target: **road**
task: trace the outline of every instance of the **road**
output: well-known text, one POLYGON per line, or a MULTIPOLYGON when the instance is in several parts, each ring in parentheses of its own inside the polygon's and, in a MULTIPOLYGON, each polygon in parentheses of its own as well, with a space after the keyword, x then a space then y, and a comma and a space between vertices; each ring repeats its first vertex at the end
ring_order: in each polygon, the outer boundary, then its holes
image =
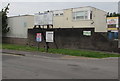
POLYGON ((70 56, 56 57, 50 57, 38 55, 34 56, 34 55, 27 56, 23 56, 8 54, 4 53, 3 56, 3 65, 2 69, 3 73, 2 75, 3 79, 117 79, 118 77, 118 58, 112 58, 98 59, 92 58, 74 57, 70 56))

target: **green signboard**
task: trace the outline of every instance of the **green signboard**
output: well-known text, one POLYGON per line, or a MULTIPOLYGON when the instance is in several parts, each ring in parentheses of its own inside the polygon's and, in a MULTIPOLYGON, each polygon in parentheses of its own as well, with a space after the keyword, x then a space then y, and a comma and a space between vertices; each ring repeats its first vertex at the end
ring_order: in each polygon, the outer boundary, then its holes
POLYGON ((87 36, 91 36, 91 31, 83 31, 83 35, 87 36))

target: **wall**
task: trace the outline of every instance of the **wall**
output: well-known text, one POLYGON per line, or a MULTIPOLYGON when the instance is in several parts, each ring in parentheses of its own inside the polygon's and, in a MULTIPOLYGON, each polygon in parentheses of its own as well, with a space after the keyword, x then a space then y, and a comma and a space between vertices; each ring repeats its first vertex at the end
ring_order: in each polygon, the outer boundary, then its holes
POLYGON ((3 43, 15 44, 22 45, 27 45, 28 41, 27 40, 29 39, 25 38, 21 38, 11 37, 3 37, 2 42, 3 43))
POLYGON ((26 16, 22 16, 10 17, 8 19, 8 26, 10 27, 10 31, 7 33, 5 37, 19 38, 27 38, 27 32, 28 28, 32 28, 34 25, 34 16, 30 16, 24 15, 26 16))
POLYGON ((120 0, 118 3, 118 13, 120 13, 120 0))
MULTIPOLYGON (((36 41, 35 36, 36 38, 36 33, 41 32, 42 34, 42 31, 45 36, 45 31, 54 31, 55 42, 53 43, 49 43, 49 47, 52 48, 62 48, 77 49, 81 49, 96 50, 100 51, 101 49, 101 51, 120 52, 120 50, 118 48, 118 42, 116 41, 111 41, 107 39, 107 33, 96 33, 94 32, 94 28, 70 28, 72 29, 65 28, 61 29, 60 28, 56 29, 48 29, 50 30, 44 29, 29 29, 28 32, 29 33, 28 36, 28 45, 33 46, 37 46, 38 43, 36 41), (83 35, 83 31, 92 31, 92 35, 90 36, 85 36, 83 35)), ((40 43, 40 47, 44 47, 46 46, 44 38, 41 39, 44 40, 40 43)), ((43 38, 43 35, 42 36, 43 38)))
POLYGON ((27 27, 28 29, 26 30, 31 29, 34 27, 34 15, 30 16, 26 16, 27 23, 27 27))
POLYGON ((49 47, 52 48, 63 48, 67 49, 65 48, 72 49, 82 49, 93 50, 102 51, 115 52, 119 52, 120 54, 120 49, 118 49, 118 41, 110 40, 108 40, 107 35, 107 33, 94 32, 94 28, 71 28, 67 29, 69 28, 65 28, 59 29, 61 28, 51 29, 41 29, 38 28, 34 29, 29 29, 28 32, 28 38, 20 38, 8 37, 4 37, 3 40, 4 43, 18 44, 23 45, 36 46, 39 44, 36 41, 36 33, 42 33, 42 42, 38 45, 43 48, 47 47, 46 46, 45 39, 44 40, 45 34, 45 32, 48 31, 54 31, 54 39, 55 37, 54 41, 56 42, 52 43, 49 43, 49 47), (92 32, 91 36, 87 36, 83 35, 83 31, 90 31, 92 32))
POLYGON ((106 14, 108 14, 104 11, 94 8, 92 8, 93 14, 93 19, 95 28, 95 32, 107 32, 107 23, 106 14))

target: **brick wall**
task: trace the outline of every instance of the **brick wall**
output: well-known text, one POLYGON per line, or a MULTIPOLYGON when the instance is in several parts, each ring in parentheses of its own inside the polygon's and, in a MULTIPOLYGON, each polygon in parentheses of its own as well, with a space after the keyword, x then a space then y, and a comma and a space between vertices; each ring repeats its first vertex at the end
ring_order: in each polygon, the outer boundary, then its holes
POLYGON ((27 39, 28 38, 20 38, 8 37, 3 37, 2 39, 2 43, 8 43, 13 44, 26 45, 28 44, 27 39))

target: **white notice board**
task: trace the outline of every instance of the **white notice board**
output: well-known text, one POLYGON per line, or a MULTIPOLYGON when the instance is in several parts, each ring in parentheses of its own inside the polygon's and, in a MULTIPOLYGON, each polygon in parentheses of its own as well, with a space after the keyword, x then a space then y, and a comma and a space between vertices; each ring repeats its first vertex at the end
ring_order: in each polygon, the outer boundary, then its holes
POLYGON ((52 12, 49 12, 45 13, 36 13, 34 16, 34 25, 48 25, 48 24, 52 25, 53 23, 53 13, 52 12))
POLYGON ((54 32, 52 31, 46 31, 46 42, 54 42, 54 32))

